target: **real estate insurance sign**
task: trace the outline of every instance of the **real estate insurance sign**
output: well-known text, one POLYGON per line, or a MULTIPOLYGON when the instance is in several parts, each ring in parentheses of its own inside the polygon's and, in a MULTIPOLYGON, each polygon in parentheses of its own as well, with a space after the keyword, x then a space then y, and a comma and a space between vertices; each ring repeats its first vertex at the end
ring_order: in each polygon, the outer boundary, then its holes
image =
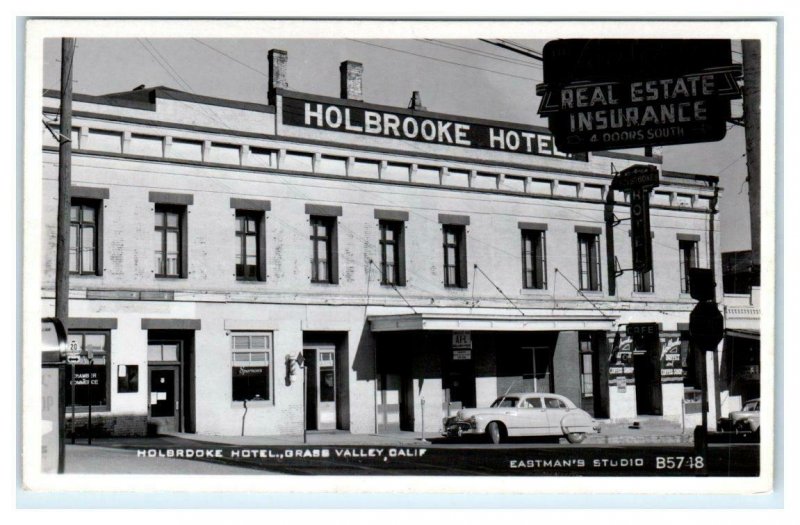
POLYGON ((547 119, 558 150, 569 153, 647 146, 716 141, 724 138, 730 116, 730 101, 741 96, 737 81, 741 76, 741 66, 732 63, 730 40, 692 40, 569 39, 549 42, 543 48, 544 83, 537 85, 537 93, 542 97, 538 113, 547 119))

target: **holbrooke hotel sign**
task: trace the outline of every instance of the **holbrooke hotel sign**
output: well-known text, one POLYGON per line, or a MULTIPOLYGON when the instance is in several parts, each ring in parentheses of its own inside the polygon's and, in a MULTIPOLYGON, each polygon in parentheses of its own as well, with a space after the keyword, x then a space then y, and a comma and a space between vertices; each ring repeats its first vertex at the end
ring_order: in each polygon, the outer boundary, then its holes
POLYGON ((509 128, 478 120, 458 121, 425 113, 398 111, 355 104, 351 105, 346 102, 321 100, 321 97, 297 98, 284 94, 282 105, 282 123, 289 125, 428 143, 580 160, 586 160, 586 154, 568 154, 558 150, 551 135, 532 128, 509 128))
POLYGON ((724 138, 730 114, 730 100, 741 96, 737 81, 741 76, 741 66, 732 64, 729 40, 598 40, 570 39, 548 42, 544 48, 544 83, 537 86, 537 93, 542 97, 538 114, 549 118, 549 128, 560 151, 581 152, 620 148, 716 141, 724 138))

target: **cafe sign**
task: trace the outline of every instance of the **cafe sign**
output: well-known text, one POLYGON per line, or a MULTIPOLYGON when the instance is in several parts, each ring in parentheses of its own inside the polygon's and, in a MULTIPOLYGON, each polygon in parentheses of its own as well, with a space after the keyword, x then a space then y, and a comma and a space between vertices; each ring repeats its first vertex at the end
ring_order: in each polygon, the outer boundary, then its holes
POLYGON ((732 63, 730 40, 674 39, 566 39, 548 42, 543 48, 544 80, 536 89, 541 98, 538 114, 548 119, 548 126, 560 151, 572 153, 623 148, 716 141, 724 138, 731 115, 730 100, 742 97, 737 81, 742 77, 741 65, 732 63))

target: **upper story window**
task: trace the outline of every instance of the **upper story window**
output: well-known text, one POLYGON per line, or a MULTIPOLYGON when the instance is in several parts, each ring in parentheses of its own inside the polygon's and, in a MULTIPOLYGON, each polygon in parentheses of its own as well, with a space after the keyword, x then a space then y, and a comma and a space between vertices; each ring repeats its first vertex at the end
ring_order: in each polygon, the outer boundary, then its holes
POLYGON ((334 255, 332 248, 332 241, 336 224, 336 219, 332 217, 313 216, 310 218, 312 247, 311 272, 311 278, 312 282, 323 283, 333 283, 333 266, 332 262, 334 255))
POLYGON ((266 281, 266 222, 267 212, 271 210, 271 201, 236 197, 231 197, 230 202, 230 208, 235 210, 235 246, 234 250, 235 268, 235 278, 240 281, 266 281))
POLYGON ((404 230, 403 222, 397 221, 381 220, 379 223, 380 230, 381 264, 381 280, 382 284, 393 285, 405 285, 404 270, 403 236, 404 230))
POLYGON ((323 283, 338 284, 338 217, 342 215, 342 206, 337 206, 307 203, 304 208, 309 218, 311 248, 311 283, 323 283))
POLYGON ((523 288, 528 289, 546 289, 546 259, 545 230, 521 229, 522 249, 523 288))
POLYGON ((98 275, 98 263, 99 211, 102 201, 85 199, 72 199, 70 214, 70 230, 69 269, 70 273, 81 275, 98 275))
POLYGON ((444 274, 444 284, 446 287, 467 288, 466 250, 466 229, 465 225, 446 224, 443 227, 444 274))
POLYGON ((247 210, 236 210, 236 226, 235 233, 236 237, 235 260, 236 276, 237 280, 245 280, 254 281, 259 280, 259 271, 261 255, 259 252, 259 246, 261 234, 260 229, 260 224, 263 213, 256 212, 247 210))
POLYGON ((578 239, 579 270, 580 278, 580 289, 584 291, 601 291, 600 237, 599 233, 578 232, 578 239))
POLYGON ((634 291, 640 293, 654 293, 654 273, 652 269, 646 272, 636 271, 633 272, 634 282, 634 291))
POLYGON ((157 277, 185 277, 182 270, 185 254, 183 250, 184 224, 186 208, 181 206, 158 204, 155 207, 155 265, 157 277))
POLYGON ((698 240, 683 240, 679 239, 680 269, 681 293, 690 293, 689 282, 689 269, 698 266, 698 240))

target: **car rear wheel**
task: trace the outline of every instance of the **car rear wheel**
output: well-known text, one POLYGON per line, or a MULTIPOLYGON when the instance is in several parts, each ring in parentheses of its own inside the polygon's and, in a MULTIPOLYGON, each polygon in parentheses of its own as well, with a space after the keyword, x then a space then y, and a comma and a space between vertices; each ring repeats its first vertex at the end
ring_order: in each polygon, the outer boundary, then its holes
POLYGON ((500 426, 497 422, 492 422, 487 425, 486 429, 486 433, 490 440, 494 444, 499 444, 502 439, 502 430, 500 426))
POLYGON ((569 442, 573 444, 578 444, 583 442, 588 434, 581 432, 571 432, 566 434, 566 437, 569 442))

